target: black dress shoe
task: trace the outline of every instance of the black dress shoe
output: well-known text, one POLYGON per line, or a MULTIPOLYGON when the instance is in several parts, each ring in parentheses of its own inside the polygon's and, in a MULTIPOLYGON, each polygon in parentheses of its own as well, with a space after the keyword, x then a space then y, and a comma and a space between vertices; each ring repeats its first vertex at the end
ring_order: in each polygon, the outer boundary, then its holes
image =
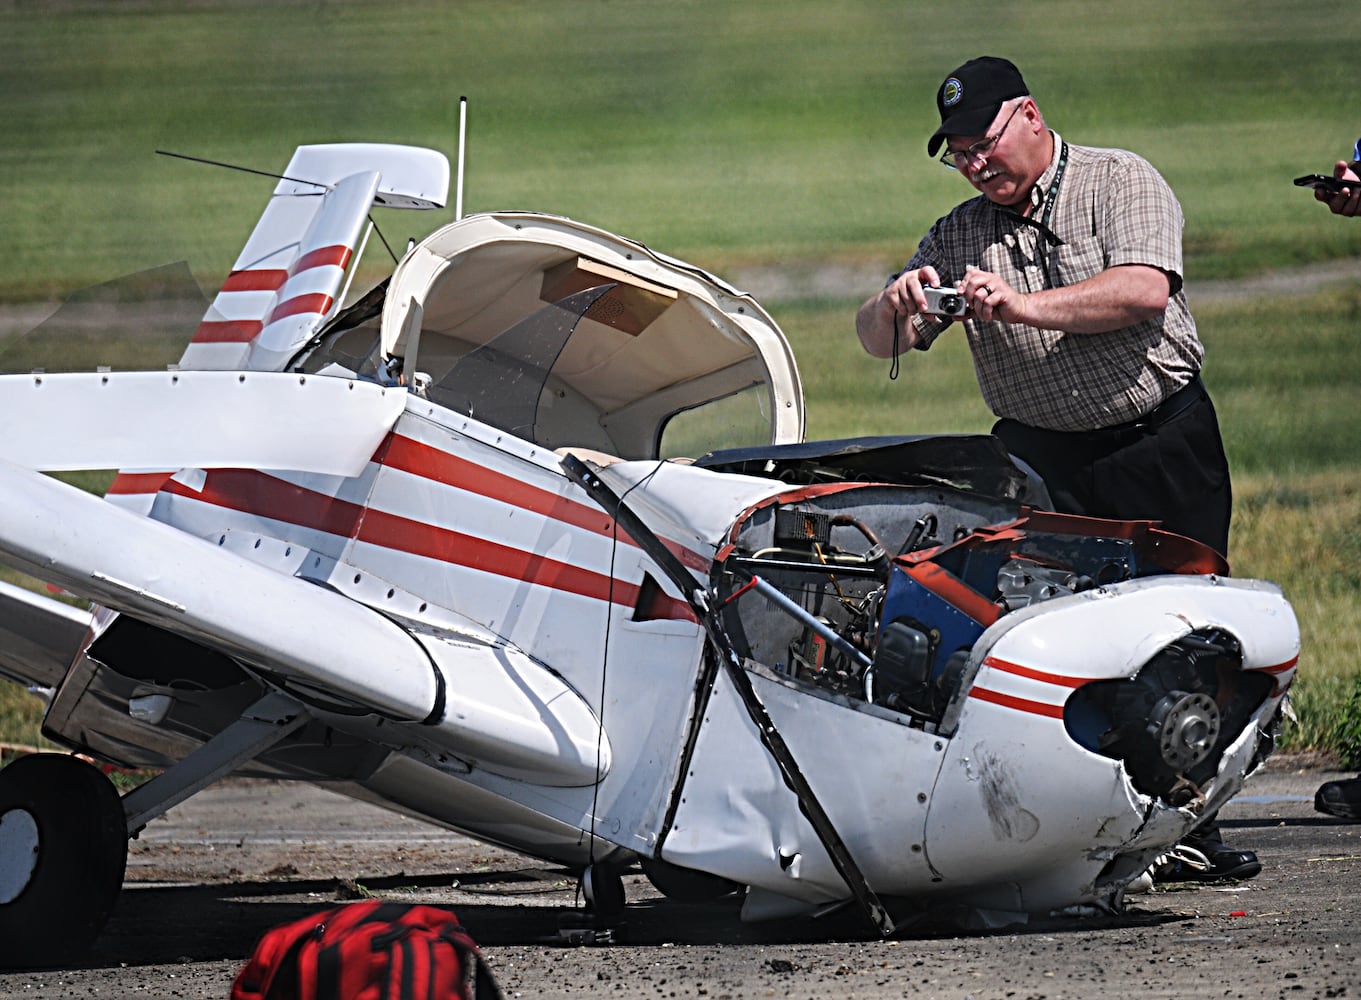
POLYGON ((1209 826, 1195 831, 1155 865, 1153 875, 1155 883, 1178 882, 1215 882, 1227 880, 1247 880, 1261 873, 1262 866, 1256 854, 1251 851, 1233 849, 1224 844, 1216 823, 1211 822, 1209 826))
POLYGON ((1253 878, 1261 872, 1262 866, 1255 852, 1234 850, 1221 845, 1217 850, 1198 852, 1204 857, 1204 863, 1189 852, 1173 851, 1153 869, 1154 883, 1239 881, 1253 878), (1180 856, 1184 853, 1191 856, 1180 856))
POLYGON ((1210 863, 1209 868, 1196 874, 1195 881, 1242 880, 1251 879, 1261 872, 1262 866, 1256 854, 1252 851, 1227 848, 1221 844, 1218 849, 1206 852, 1206 856, 1210 863))
POLYGON ((1353 779, 1327 782, 1320 786, 1315 795, 1315 809, 1320 812, 1340 818, 1351 820, 1361 820, 1361 777, 1353 779))

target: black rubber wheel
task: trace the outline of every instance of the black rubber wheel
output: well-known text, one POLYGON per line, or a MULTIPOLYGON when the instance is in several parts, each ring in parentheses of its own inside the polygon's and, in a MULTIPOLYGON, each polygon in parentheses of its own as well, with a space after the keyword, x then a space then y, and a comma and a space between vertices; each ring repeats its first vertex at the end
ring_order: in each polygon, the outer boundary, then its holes
POLYGON ((60 754, 34 754, 20 758, 0 771, 0 943, 0 967, 31 968, 67 964, 79 958, 89 949, 108 918, 121 889, 127 854, 126 817, 117 791, 104 773, 78 758, 60 754))
POLYGON ((582 873, 582 890, 589 908, 601 918, 612 920, 621 917, 624 911, 626 900, 622 874, 616 867, 602 863, 597 863, 587 867, 582 873))

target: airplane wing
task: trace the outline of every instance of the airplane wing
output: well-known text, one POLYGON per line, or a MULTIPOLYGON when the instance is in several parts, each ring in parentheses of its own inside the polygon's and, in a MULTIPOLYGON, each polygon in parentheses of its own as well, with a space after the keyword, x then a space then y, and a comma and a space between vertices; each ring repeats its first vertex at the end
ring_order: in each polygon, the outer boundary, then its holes
MULTIPOLYGON (((163 523, 137 515, 52 478, 0 459, 0 492, 6 496, 5 517, 0 523, 0 561, 149 625, 224 654, 304 698, 315 692, 328 704, 344 704, 359 713, 416 725, 430 744, 479 761, 484 768, 509 776, 533 775, 542 784, 589 785, 610 767, 610 751, 594 711, 560 677, 517 649, 472 626, 434 630, 379 611, 327 587, 292 575, 283 542, 256 554, 262 563, 163 523)), ((0 606, 0 643, 10 632, 25 640, 0 661, 0 669, 21 682, 51 684, 69 668, 74 619, 63 625, 49 608, 32 627, 30 607, 9 596, 0 606)))
POLYGON ((0 426, 25 430, 0 437, 0 458, 35 470, 231 468, 282 469, 350 477, 360 473, 404 409, 407 391, 366 382, 291 373, 217 371, 169 371, 0 375, 0 426))
POLYGON ((445 204, 450 172, 447 159, 436 151, 396 145, 352 143, 300 146, 285 169, 270 201, 181 360, 180 368, 217 369, 279 369, 310 336, 344 297, 340 285, 359 251, 371 206, 430 210, 445 204))

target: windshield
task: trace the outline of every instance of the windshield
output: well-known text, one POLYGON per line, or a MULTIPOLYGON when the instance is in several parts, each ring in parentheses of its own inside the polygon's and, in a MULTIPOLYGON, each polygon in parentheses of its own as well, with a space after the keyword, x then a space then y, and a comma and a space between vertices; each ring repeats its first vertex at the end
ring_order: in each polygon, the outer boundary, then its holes
POLYGON ((456 361, 446 374, 431 381, 424 393, 434 402, 541 445, 556 443, 568 427, 541 425, 541 411, 549 401, 544 395, 566 398, 567 389, 561 385, 550 389, 551 371, 585 313, 614 286, 607 284, 582 290, 540 308, 487 343, 473 349, 456 361))

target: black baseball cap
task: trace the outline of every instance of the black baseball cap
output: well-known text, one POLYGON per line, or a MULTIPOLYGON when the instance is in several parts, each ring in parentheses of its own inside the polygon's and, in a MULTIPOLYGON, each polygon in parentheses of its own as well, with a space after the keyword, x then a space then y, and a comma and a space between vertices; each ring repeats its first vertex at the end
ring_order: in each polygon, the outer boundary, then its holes
POLYGON ((935 99, 942 123, 928 142, 928 153, 934 157, 948 135, 968 136, 981 135, 996 117, 1003 103, 1014 98, 1028 95, 1029 91, 1020 72, 1011 61, 999 57, 985 56, 971 60, 954 70, 940 86, 935 99))

